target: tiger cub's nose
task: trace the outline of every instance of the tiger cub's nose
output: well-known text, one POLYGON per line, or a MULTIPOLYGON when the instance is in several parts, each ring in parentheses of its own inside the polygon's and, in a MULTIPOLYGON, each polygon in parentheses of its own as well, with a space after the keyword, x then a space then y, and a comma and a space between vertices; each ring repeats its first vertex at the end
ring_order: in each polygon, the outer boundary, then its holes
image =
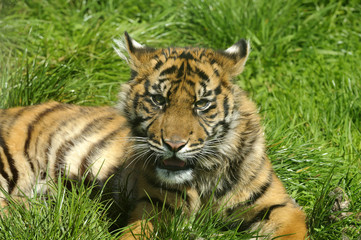
POLYGON ((185 146, 187 142, 182 140, 178 141, 180 140, 165 139, 164 142, 166 146, 174 152, 178 152, 180 150, 185 146))

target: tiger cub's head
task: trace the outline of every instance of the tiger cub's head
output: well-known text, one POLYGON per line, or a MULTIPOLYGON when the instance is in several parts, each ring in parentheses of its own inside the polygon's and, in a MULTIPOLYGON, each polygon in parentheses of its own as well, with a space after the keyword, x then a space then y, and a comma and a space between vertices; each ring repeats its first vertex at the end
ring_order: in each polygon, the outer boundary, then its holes
POLYGON ((133 134, 137 137, 136 156, 137 160, 141 158, 143 166, 150 167, 159 181, 168 184, 182 184, 190 181, 201 171, 212 171, 222 164, 219 158, 221 154, 226 154, 228 144, 236 134, 235 129, 239 116, 237 95, 241 92, 231 81, 233 77, 242 72, 250 50, 248 42, 241 40, 227 49, 218 51, 204 48, 173 48, 155 49, 140 44, 131 38, 125 33, 125 42, 115 41, 120 48, 115 48, 118 54, 129 63, 132 71, 132 78, 127 84, 123 85, 119 108, 128 119, 133 129, 133 134), (130 56, 125 57, 124 53, 130 56))

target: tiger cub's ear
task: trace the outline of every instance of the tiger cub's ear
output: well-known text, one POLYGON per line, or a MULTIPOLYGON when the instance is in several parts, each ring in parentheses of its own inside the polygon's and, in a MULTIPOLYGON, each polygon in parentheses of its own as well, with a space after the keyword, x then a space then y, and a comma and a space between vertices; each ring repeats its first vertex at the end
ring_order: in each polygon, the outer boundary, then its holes
POLYGON ((220 55, 221 55, 218 60, 221 65, 222 65, 224 70, 228 72, 231 76, 231 77, 235 76, 239 74, 243 71, 244 67, 249 55, 250 51, 250 46, 249 42, 243 39, 242 39, 230 47, 223 51, 222 50, 220 55))
POLYGON ((124 35, 124 41, 114 39, 114 41, 117 46, 113 46, 118 55, 129 64, 132 69, 134 70, 140 67, 148 64, 153 56, 156 49, 143 45, 131 38, 127 32, 125 32, 124 35))

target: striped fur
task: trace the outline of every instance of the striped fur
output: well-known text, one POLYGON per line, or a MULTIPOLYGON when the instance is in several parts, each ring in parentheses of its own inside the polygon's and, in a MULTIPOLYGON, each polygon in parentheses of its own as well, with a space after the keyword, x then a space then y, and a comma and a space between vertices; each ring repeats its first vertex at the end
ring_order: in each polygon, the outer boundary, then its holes
MULTIPOLYGON (((131 205, 127 214, 127 224, 134 224, 131 232, 125 234, 124 239, 138 239, 145 212, 151 215, 154 209, 152 203, 170 210, 181 207, 186 215, 197 210, 214 194, 215 208, 222 207, 225 220, 237 215, 236 225, 242 222, 241 229, 260 229, 260 234, 270 237, 286 235, 280 239, 302 239, 306 237, 305 215, 287 194, 282 184, 273 171, 265 151, 263 132, 255 106, 231 79, 242 72, 249 53, 249 45, 244 39, 223 51, 199 48, 177 48, 155 49, 141 45, 125 34, 125 43, 116 41, 119 47, 115 48, 118 54, 129 63, 132 71, 132 79, 122 87, 119 104, 116 108, 104 107, 83 107, 52 102, 30 107, 0 110, 0 182, 2 187, 13 196, 21 197, 21 193, 31 196, 36 191, 46 191, 46 182, 62 174, 72 179, 80 179, 88 171, 87 178, 103 183, 111 176, 110 188, 115 192, 119 189, 127 189, 131 205), (236 212, 244 212, 243 216, 238 216, 236 212)), ((120 195, 114 195, 114 200, 121 204, 120 195)), ((148 222, 149 230, 153 225, 148 222)))

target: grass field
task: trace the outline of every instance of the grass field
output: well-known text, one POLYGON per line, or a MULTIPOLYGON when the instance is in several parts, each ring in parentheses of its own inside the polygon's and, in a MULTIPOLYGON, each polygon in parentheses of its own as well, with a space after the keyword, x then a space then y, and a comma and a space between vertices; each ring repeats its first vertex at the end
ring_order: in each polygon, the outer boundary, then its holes
MULTIPOLYGON (((357 0, 344 1, 306 0, 223 0, 217 1, 207 0, 159 1, 141 0, 83 0, 1 0, 0 5, 0 108, 22 105, 30 105, 52 100, 83 105, 113 105, 116 101, 120 83, 129 79, 130 72, 125 63, 121 61, 112 48, 113 38, 119 38, 126 29, 138 42, 158 47, 173 45, 181 46, 194 45, 216 48, 226 48, 241 38, 249 39, 252 44, 252 51, 244 72, 238 79, 239 84, 257 104, 263 118, 268 144, 268 152, 277 173, 283 181, 289 193, 303 208, 307 214, 311 239, 361 239, 361 41, 361 3, 357 0), (347 207, 333 211, 336 202, 347 203, 347 207)), ((111 239, 117 236, 108 233, 109 222, 100 209, 106 208, 94 200, 90 200, 86 190, 71 192, 59 186, 53 200, 31 199, 34 207, 29 211, 16 206, 11 216, 0 221, 0 239, 111 239)), ((163 231, 159 239, 236 239, 247 238, 248 234, 237 234, 230 232, 218 232, 214 218, 204 222, 187 222, 180 216, 167 226, 159 226, 163 231)))

